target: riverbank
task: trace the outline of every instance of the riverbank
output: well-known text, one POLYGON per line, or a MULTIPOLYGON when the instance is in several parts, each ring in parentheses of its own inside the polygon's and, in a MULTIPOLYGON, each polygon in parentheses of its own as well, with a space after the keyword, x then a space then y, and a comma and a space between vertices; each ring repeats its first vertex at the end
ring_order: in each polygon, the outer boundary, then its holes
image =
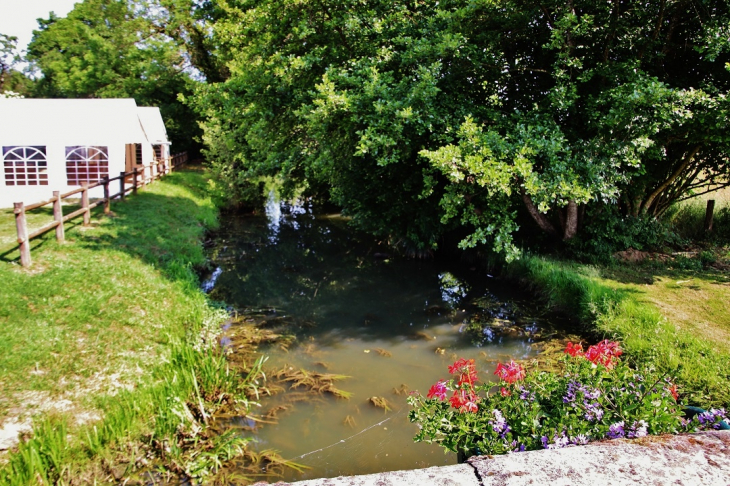
MULTIPOLYGON (((209 433, 209 417, 222 407, 246 407, 256 390, 254 363, 243 363, 250 376, 230 369, 217 344, 217 334, 228 313, 216 308, 199 289, 194 268, 205 263, 202 242, 205 230, 217 227, 217 209, 207 193, 207 178, 202 171, 186 169, 148 186, 125 202, 112 204, 112 217, 93 214, 91 227, 74 226, 67 230, 67 243, 58 245, 51 234, 33 241, 33 266, 26 270, 17 265, 15 252, 6 253, 0 264, 0 399, 0 484, 104 482, 137 477, 146 470, 191 477, 205 477, 227 461, 244 453, 245 440, 209 433)), ((0 252, 7 251, 14 230, 12 210, 0 211, 0 252)), ((41 212, 30 217, 29 222, 41 225, 50 215, 41 212)))
POLYGON ((675 378, 679 387, 680 401, 705 408, 730 406, 730 354, 724 338, 730 333, 730 321, 725 303, 730 301, 730 276, 725 272, 709 268, 686 268, 668 263, 619 264, 612 267, 598 267, 554 260, 529 255, 503 268, 503 276, 520 282, 536 291, 549 303, 575 316, 583 323, 586 332, 620 341, 630 362, 654 365, 658 371, 675 378))
MULTIPOLYGON (((291 483, 296 486, 377 486, 381 485, 420 486, 519 486, 539 484, 582 486, 638 484, 680 484, 710 486, 718 486, 727 484, 726 472, 730 465, 730 431, 708 431, 692 434, 647 437, 639 439, 617 439, 591 443, 583 446, 549 450, 532 451, 496 456, 475 456, 463 464, 406 471, 396 471, 368 475, 311 480, 291 483)), ((276 483, 283 486, 290 483, 276 483)))

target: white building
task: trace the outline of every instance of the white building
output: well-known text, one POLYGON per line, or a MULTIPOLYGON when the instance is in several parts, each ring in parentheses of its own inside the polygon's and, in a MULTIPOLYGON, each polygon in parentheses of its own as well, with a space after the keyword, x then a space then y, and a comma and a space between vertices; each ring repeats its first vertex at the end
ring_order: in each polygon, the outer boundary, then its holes
MULTIPOLYGON (((155 107, 138 107, 133 99, 0 99, 0 147, 4 169, 0 182, 0 208, 12 207, 14 202, 22 202, 27 205, 50 198, 54 190, 66 192, 108 176, 115 177, 136 167, 148 166, 157 160, 168 158, 170 145, 159 109, 155 107)), ((103 197, 102 187, 90 190, 90 197, 103 197)))

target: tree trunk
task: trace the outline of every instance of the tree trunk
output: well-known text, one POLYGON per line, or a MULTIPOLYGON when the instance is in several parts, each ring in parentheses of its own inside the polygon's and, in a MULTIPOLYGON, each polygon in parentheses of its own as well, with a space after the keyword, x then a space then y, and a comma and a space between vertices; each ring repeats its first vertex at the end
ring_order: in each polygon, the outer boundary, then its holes
POLYGON ((575 201, 570 200, 565 210, 565 213, 563 229, 563 241, 567 241, 573 238, 577 234, 578 226, 578 207, 575 201))
POLYGON ((523 188, 520 189, 523 201, 530 215, 542 230, 553 236, 558 236, 556 229, 543 213, 540 212, 530 197, 523 188))

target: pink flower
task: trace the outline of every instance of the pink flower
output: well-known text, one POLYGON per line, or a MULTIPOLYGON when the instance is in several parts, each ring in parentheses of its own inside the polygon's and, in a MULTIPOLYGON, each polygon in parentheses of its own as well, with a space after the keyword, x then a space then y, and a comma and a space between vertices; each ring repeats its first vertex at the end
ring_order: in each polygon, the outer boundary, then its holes
POLYGON ((440 380, 430 388, 426 398, 433 398, 435 397, 442 401, 446 399, 447 388, 444 380, 440 380))
POLYGON ((500 390, 500 394, 503 396, 510 396, 511 394, 511 392, 507 389, 503 387, 501 387, 500 390))
POLYGON ((525 371, 524 367, 510 359, 510 362, 506 365, 499 363, 496 370, 494 374, 499 376, 503 380, 508 383, 513 383, 517 381, 525 379, 525 371))

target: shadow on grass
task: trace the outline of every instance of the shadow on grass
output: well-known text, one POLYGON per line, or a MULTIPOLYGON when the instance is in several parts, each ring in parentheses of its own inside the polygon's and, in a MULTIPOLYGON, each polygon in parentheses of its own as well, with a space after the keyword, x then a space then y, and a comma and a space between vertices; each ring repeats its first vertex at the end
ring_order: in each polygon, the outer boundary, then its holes
POLYGON ((648 285, 653 285, 661 278, 680 281, 696 279, 715 284, 727 284, 730 280, 728 272, 704 263, 698 259, 680 257, 671 262, 645 262, 633 264, 615 264, 604 268, 601 273, 603 277, 625 284, 648 285))
MULTIPOLYGON (((161 268, 166 275, 174 280, 191 278, 180 274, 181 269, 204 265, 205 257, 200 242, 207 228, 217 225, 216 209, 205 195, 206 181, 197 170, 176 172, 121 201, 112 201, 110 216, 105 216, 101 206, 92 210, 92 221, 90 227, 83 227, 83 219, 79 217, 65 224, 66 241, 79 247, 94 251, 122 251, 148 264, 161 268)), ((54 230, 31 241, 31 257, 38 251, 56 244, 54 230)), ((16 243, 10 249, 0 248, 0 261, 19 262, 18 247, 16 243)), ((73 211, 78 207, 64 206, 65 215, 73 211)))

